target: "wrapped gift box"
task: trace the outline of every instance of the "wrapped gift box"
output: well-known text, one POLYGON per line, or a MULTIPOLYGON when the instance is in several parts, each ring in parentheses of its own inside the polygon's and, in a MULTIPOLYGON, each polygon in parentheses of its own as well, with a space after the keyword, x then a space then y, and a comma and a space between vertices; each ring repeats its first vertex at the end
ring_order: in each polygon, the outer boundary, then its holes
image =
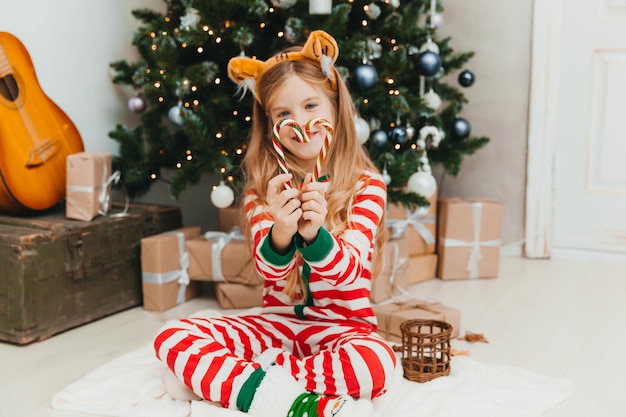
POLYGON ((400 329, 400 325, 406 320, 419 319, 428 319, 441 320, 451 324, 453 328, 451 337, 458 337, 460 330, 460 326, 461 314, 459 310, 444 305, 436 301, 414 299, 410 299, 399 302, 391 303, 374 307, 374 312, 378 321, 378 328, 377 332, 387 340, 393 342, 401 343, 402 337, 400 329))
POLYGON ((141 257, 143 301, 144 309, 151 311, 164 311, 198 295, 200 291, 200 283, 190 282, 188 273, 189 257, 185 247, 185 241, 200 235, 200 227, 183 227, 167 232, 141 239, 141 257))
POLYGON ((473 199, 448 198, 439 200, 438 247, 439 263, 437 276, 442 279, 492 278, 498 276, 503 210, 503 205, 495 201, 484 199, 473 199))
POLYGON ((229 233, 221 232, 208 232, 201 236, 188 240, 186 244, 189 255, 189 274, 191 279, 195 281, 203 281, 224 282, 251 285, 257 285, 263 283, 262 279, 257 273, 247 245, 239 230, 236 228, 229 233))
POLYGON ((218 230, 224 232, 229 232, 235 228, 242 228, 241 219, 242 213, 241 208, 237 206, 225 208, 220 208, 218 212, 218 230))
POLYGON ((408 261, 409 245, 408 234, 405 227, 393 227, 394 221, 388 221, 387 225, 390 229, 390 236, 388 241, 384 248, 384 252, 382 260, 382 266, 379 274, 376 278, 372 280, 371 286, 370 299, 372 303, 378 303, 391 298, 395 295, 402 294, 408 288, 408 261))
POLYGON ((407 260, 407 270, 406 285, 412 285, 432 279, 436 278, 437 274, 438 260, 438 254, 423 254, 425 255, 410 256, 407 260))
POLYGON ((221 308, 228 309, 248 308, 262 306, 263 285, 250 285, 227 283, 216 283, 215 290, 217 301, 221 308))
POLYGON ((100 215, 106 214, 110 208, 111 183, 119 181, 119 172, 112 173, 112 160, 110 152, 81 152, 66 156, 66 218, 71 219, 89 221, 100 215))
POLYGON ((387 220, 401 220, 403 225, 407 230, 409 242, 409 256, 414 256, 435 253, 436 249, 437 215, 437 197, 436 193, 429 199, 430 205, 428 208, 417 208, 411 211, 400 204, 389 204, 386 216, 387 220))

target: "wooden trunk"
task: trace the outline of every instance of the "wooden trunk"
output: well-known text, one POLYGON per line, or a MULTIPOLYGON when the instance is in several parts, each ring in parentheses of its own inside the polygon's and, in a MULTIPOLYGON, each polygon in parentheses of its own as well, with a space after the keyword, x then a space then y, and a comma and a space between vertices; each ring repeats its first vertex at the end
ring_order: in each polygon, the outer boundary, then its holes
POLYGON ((182 217, 179 207, 143 205, 131 205, 126 216, 118 217, 100 217, 88 222, 65 219, 64 208, 57 208, 36 216, 0 216, 0 340, 20 344, 25 344, 44 339, 58 333, 120 311, 142 304, 140 249, 141 238, 182 226, 182 217))

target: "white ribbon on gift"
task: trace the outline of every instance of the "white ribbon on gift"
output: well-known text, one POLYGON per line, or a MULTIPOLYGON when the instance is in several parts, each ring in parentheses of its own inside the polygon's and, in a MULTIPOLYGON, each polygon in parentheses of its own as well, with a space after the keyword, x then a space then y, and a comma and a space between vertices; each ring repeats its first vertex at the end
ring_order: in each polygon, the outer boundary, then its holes
POLYGON ((190 282, 190 278, 188 273, 189 263, 189 257, 185 245, 185 237, 184 233, 175 231, 164 232, 164 233, 176 236, 178 244, 180 257, 179 262, 180 269, 172 271, 157 273, 142 272, 142 280, 144 283, 163 284, 178 280, 179 287, 176 304, 180 304, 185 301, 186 289, 190 282))
POLYGON ((97 155, 101 156, 103 160, 103 167, 102 184, 97 186, 67 185, 67 192, 78 192, 93 193, 100 191, 98 199, 100 206, 97 213, 103 216, 107 214, 109 208, 110 194, 108 191, 109 186, 113 183, 117 184, 121 177, 121 173, 119 170, 114 172, 109 176, 106 156, 103 154, 94 153, 97 155))
POLYGON ((205 232, 204 236, 207 241, 213 242, 211 256, 213 281, 218 282, 226 282, 226 278, 224 276, 222 271, 221 254, 225 246, 233 240, 243 240, 245 239, 241 230, 236 226, 231 229, 231 232, 209 231, 205 232))
POLYGON ((406 219, 391 219, 386 221, 388 225, 391 220, 393 220, 392 228, 400 228, 403 232, 410 224, 427 244, 435 243, 435 238, 431 232, 426 226, 426 224, 436 224, 436 216, 434 215, 427 216, 422 214, 419 208, 411 212, 407 207, 406 212, 406 219))
POLYGON ((481 247, 497 247, 501 245, 501 240, 497 239, 486 241, 480 241, 480 236, 482 217, 482 212, 483 204, 480 202, 475 202, 472 204, 473 212, 473 222, 474 226, 473 241, 463 241, 458 239, 444 238, 443 241, 443 246, 450 247, 468 247, 470 251, 466 270, 469 272, 469 278, 477 278, 479 275, 479 264, 482 259, 481 247))

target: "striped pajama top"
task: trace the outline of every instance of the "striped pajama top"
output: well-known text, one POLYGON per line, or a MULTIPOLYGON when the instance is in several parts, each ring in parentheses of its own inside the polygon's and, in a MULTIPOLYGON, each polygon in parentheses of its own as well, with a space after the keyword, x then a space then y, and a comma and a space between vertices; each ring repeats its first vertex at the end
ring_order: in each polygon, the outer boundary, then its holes
POLYGON ((297 233, 288 254, 279 254, 272 249, 268 237, 274 221, 266 204, 260 204, 257 194, 249 194, 245 200, 246 215, 250 223, 250 229, 254 249, 253 256, 257 272, 265 279, 262 312, 290 315, 303 319, 358 323, 375 331, 377 323, 370 303, 371 275, 371 265, 376 231, 382 219, 386 203, 386 186, 378 173, 364 171, 357 182, 358 192, 349 209, 348 223, 344 231, 335 237, 322 226, 315 241, 305 246, 297 233), (306 289, 300 298, 292 302, 284 290, 287 277, 296 267, 301 267, 302 275, 306 289), (296 256, 296 252, 301 253, 301 258, 296 256), (298 259, 303 259, 298 266, 298 259))

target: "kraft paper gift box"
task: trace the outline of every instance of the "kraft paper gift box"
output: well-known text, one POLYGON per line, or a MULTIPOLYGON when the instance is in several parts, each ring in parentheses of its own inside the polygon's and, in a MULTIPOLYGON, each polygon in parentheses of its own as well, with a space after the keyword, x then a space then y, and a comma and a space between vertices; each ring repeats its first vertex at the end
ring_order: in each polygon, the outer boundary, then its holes
POLYGON ((237 206, 232 207, 222 208, 218 209, 218 230, 224 232, 229 232, 235 228, 241 228, 241 217, 242 215, 241 208, 237 206))
POLYGON ((439 258, 438 277, 445 280, 452 279, 485 278, 494 278, 498 276, 503 212, 503 205, 495 201, 484 199, 473 199, 448 198, 439 200, 438 249, 439 258))
POLYGON ((407 260, 407 272, 406 285, 412 285, 432 279, 437 278, 438 254, 423 254, 425 255, 410 256, 407 260))
POLYGON ((190 281, 188 270, 189 258, 184 241, 200 235, 201 227, 183 227, 141 239, 141 256, 143 301, 144 309, 150 311, 164 311, 199 295, 200 291, 200 283, 190 281))
POLYGON ((226 283, 217 283, 215 286, 215 290, 217 301, 221 308, 228 309, 248 308, 253 307, 262 306, 263 284, 255 285, 250 285, 226 283))
POLYGON ((389 229, 390 235, 389 239, 385 245, 382 260, 382 264, 379 275, 371 281, 370 301, 374 303, 378 303, 404 293, 408 286, 408 261, 409 245, 408 234, 406 228, 402 222, 394 219, 387 219, 386 224, 389 229))
POLYGON ((460 310, 446 306, 439 302, 430 300, 409 299, 400 302, 390 303, 378 306, 374 306, 374 312, 377 318, 378 324, 377 332, 388 341, 401 343, 402 339, 402 335, 400 329, 400 325, 405 321, 414 319, 439 320, 449 323, 452 327, 452 338, 457 337, 460 332, 461 313, 460 310))
POLYGON ((437 197, 436 193, 429 198, 430 205, 426 208, 419 207, 411 211, 400 204, 389 204, 386 218, 395 220, 398 219, 402 220, 404 225, 407 229, 409 241, 409 256, 414 256, 435 253, 436 249, 437 197))
POLYGON ((195 281, 207 281, 235 283, 249 285, 256 285, 263 282, 261 277, 257 273, 249 250, 240 230, 236 227, 230 233, 211 231, 187 241, 186 245, 189 256, 189 274, 191 279, 195 281))
POLYGON ((71 219, 89 221, 100 215, 106 215, 110 207, 111 183, 119 181, 120 175, 119 171, 112 173, 112 158, 110 152, 81 152, 66 156, 66 218, 71 219))

